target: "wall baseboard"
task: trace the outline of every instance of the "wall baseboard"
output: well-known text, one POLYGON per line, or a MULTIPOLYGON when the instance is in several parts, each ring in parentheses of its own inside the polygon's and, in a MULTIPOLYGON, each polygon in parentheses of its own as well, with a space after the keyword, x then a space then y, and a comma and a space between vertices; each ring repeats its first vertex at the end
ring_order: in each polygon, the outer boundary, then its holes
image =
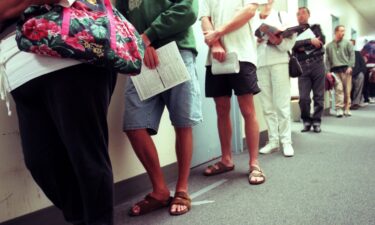
MULTIPOLYGON (((32 224, 43 225, 70 225, 66 222, 65 222, 62 214, 60 210, 53 206, 52 206, 6 221, 0 224, 1 225, 28 225, 32 224)), ((149 180, 148 175, 144 173, 126 180, 118 182, 114 185, 115 199, 115 205, 121 204, 126 201, 133 196, 151 189, 151 184, 149 180)), ((166 179, 167 183, 173 182, 177 178, 178 172, 178 166, 176 162, 171 164, 163 167, 162 169, 166 179)), ((268 138, 267 130, 260 132, 260 139, 259 146, 261 147, 265 145, 268 138)), ((247 149, 246 141, 243 137, 243 142, 244 150, 247 149)))
MULTIPOLYGON (((69 225, 69 223, 65 222, 64 218, 60 210, 54 206, 51 206, 10 220, 0 223, 0 225, 61 225, 69 225)), ((127 201, 130 197, 146 191, 151 189, 151 184, 149 181, 148 175, 146 173, 139 175, 117 183, 114 185, 115 205, 121 204, 123 202, 127 201)), ((178 168, 177 163, 173 163, 162 168, 165 178, 168 183, 173 182, 177 178, 177 174, 178 168)))

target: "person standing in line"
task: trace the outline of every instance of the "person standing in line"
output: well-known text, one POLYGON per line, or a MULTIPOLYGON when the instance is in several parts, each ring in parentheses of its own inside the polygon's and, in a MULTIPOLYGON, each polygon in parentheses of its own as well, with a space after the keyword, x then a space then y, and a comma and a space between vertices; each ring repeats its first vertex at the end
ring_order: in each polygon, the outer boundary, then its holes
MULTIPOLYGON (((294 47, 296 34, 286 38, 271 34, 258 39, 258 83, 262 91, 259 95, 268 129, 268 143, 258 151, 262 154, 267 154, 278 150, 281 141, 284 156, 289 157, 294 156, 294 150, 292 146, 291 129, 291 110, 290 106, 291 96, 291 90, 288 68, 289 57, 288 52, 294 47)), ((274 0, 268 0, 268 2, 259 14, 260 21, 269 25, 282 28, 289 27, 294 25, 289 17, 283 12, 279 12, 273 9, 274 0)))
POLYGON ((355 64, 355 54, 353 46, 349 41, 344 39, 345 31, 345 27, 342 25, 338 25, 335 29, 335 37, 333 41, 329 43, 326 47, 326 66, 329 71, 335 73, 335 90, 336 112, 336 116, 339 118, 344 116, 351 116, 350 105, 351 107, 351 98, 350 98, 352 83, 352 69, 355 64))
MULTIPOLYGON (((80 62, 72 59, 47 57, 20 51, 13 53, 17 47, 15 36, 15 26, 9 26, 4 32, 0 33, 0 77, 0 94, 5 94, 9 90, 16 104, 21 142, 25 164, 35 181, 47 197, 62 213, 66 221, 75 225, 114 225, 113 174, 108 149, 108 137, 107 114, 110 101, 116 83, 117 73, 110 67, 98 67, 80 62)), ((20 16, 25 9, 32 5, 57 4, 60 0, 9 0, 0 2, 0 26, 20 16)))
POLYGON ((309 30, 299 33, 298 36, 304 35, 301 33, 312 32, 313 36, 302 40, 297 40, 293 48, 293 53, 297 58, 303 70, 303 74, 298 78, 299 96, 299 104, 301 112, 301 118, 304 126, 301 132, 306 132, 310 131, 312 126, 315 133, 321 133, 321 119, 324 109, 324 99, 325 77, 325 68, 323 56, 325 52, 323 47, 325 43, 325 37, 319 24, 310 25, 308 21, 310 17, 310 13, 309 9, 305 7, 302 7, 298 9, 297 18, 300 25, 307 24, 309 25, 309 30), (310 95, 311 91, 313 92, 314 110, 313 115, 311 115, 311 99, 310 95))
MULTIPOLYGON (((361 104, 363 90, 365 73, 367 72, 366 64, 360 52, 361 51, 355 51, 355 65, 353 69, 352 76, 352 84, 351 101, 352 103, 350 109, 355 110, 360 108, 360 102, 361 104)), ((353 45, 354 48, 356 44, 356 41, 352 39, 351 41, 353 45)))
POLYGON ((364 81, 363 92, 364 101, 363 106, 365 106, 369 104, 369 103, 374 104, 375 102, 375 84, 374 82, 370 82, 370 74, 374 74, 375 66, 375 40, 371 40, 365 44, 361 51, 361 54, 364 58, 366 65, 367 69, 365 75, 364 81))
POLYGON ((145 66, 155 70, 159 63, 156 49, 175 40, 187 69, 190 74, 191 79, 151 98, 141 101, 131 80, 127 80, 125 91, 125 105, 123 129, 128 137, 135 152, 148 174, 154 190, 131 208, 129 212, 130 216, 139 216, 167 206, 171 215, 180 215, 188 212, 191 207, 191 200, 188 194, 188 184, 193 148, 193 138, 192 127, 202 122, 201 100, 200 89, 195 66, 196 48, 194 34, 191 26, 195 23, 198 15, 198 0, 177 0, 173 1, 167 0, 117 0, 117 7, 135 27, 142 37, 146 47, 144 61, 145 66), (165 107, 168 109, 171 121, 176 133, 176 151, 178 167, 178 178, 173 199, 170 198, 170 192, 161 169, 157 150, 151 136, 157 134, 160 121, 165 107))
POLYGON ((201 19, 203 32, 205 35, 205 40, 210 49, 208 56, 206 72, 206 81, 205 85, 206 97, 212 97, 215 101, 217 116, 217 124, 221 146, 222 157, 220 161, 206 168, 204 175, 209 176, 215 175, 234 170, 231 144, 232 132, 230 113, 232 91, 237 97, 240 109, 245 122, 245 134, 250 157, 249 164, 250 172, 248 176, 248 180, 250 184, 262 184, 265 180, 265 176, 259 165, 258 159, 259 137, 259 126, 256 117, 253 96, 261 91, 257 85, 256 64, 257 64, 256 39, 251 33, 254 33, 253 18, 255 16, 259 1, 257 0, 234 0, 230 1, 204 0, 201 19), (228 53, 234 53, 237 55, 240 68, 239 72, 216 75, 212 74, 212 60, 216 60, 224 64, 228 53))

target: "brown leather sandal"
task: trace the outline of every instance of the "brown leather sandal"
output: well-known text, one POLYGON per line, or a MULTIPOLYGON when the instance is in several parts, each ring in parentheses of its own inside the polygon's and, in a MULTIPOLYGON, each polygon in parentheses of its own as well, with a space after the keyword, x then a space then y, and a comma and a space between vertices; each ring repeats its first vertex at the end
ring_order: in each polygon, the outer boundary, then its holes
POLYGON ((203 174, 206 176, 211 176, 220 174, 234 170, 235 166, 227 166, 220 161, 212 165, 211 165, 206 168, 210 169, 210 172, 206 172, 206 170, 203 174))
POLYGON ((249 183, 253 185, 258 185, 264 183, 266 179, 266 177, 262 170, 261 170, 259 166, 251 166, 250 168, 250 172, 248 178, 249 183), (255 177, 259 178, 263 178, 262 180, 258 181, 252 181, 252 179, 250 179, 255 177))
POLYGON ((191 200, 189 196, 186 192, 176 192, 174 197, 170 205, 169 211, 170 213, 170 215, 181 215, 187 213, 191 208, 191 200), (185 210, 172 212, 171 210, 173 205, 181 205, 186 206, 186 208, 185 210))
POLYGON ((143 199, 143 200, 135 204, 128 212, 129 216, 138 216, 146 214, 162 208, 167 207, 169 206, 172 200, 172 196, 168 198, 170 199, 163 201, 156 199, 149 194, 143 199), (140 208, 139 213, 134 212, 133 209, 136 205, 137 206, 140 208))

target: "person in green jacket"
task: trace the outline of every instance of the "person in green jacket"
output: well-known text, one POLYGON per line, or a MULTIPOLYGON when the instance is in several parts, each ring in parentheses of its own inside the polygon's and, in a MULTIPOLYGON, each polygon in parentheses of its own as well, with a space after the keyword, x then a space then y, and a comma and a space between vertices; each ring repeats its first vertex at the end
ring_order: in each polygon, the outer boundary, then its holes
POLYGON ((351 106, 351 97, 350 99, 352 84, 352 69, 355 64, 355 54, 353 46, 348 40, 343 39, 345 34, 345 26, 340 25, 335 28, 335 37, 333 41, 327 45, 326 50, 326 66, 329 70, 335 74, 335 89, 336 111, 336 117, 351 116, 350 108, 351 106))
POLYGON ((117 7, 135 27, 142 37, 146 48, 145 50, 144 65, 153 70, 160 64, 155 49, 173 41, 176 42, 186 67, 191 76, 191 80, 187 81, 149 99, 141 101, 130 78, 126 84, 124 122, 123 129, 129 139, 136 154, 148 173, 154 190, 144 198, 145 199, 135 204, 130 210, 129 215, 134 216, 142 215, 160 208, 169 206, 170 215, 180 215, 190 211, 191 201, 188 194, 188 180, 192 155, 192 127, 202 121, 201 102, 200 90, 195 67, 195 57, 197 53, 192 26, 197 19, 198 9, 198 0, 117 0, 117 7), (175 129, 176 135, 176 151, 179 171, 175 194, 172 200, 161 169, 156 148, 151 136, 157 133, 160 120, 165 107, 169 110, 170 119, 175 129))

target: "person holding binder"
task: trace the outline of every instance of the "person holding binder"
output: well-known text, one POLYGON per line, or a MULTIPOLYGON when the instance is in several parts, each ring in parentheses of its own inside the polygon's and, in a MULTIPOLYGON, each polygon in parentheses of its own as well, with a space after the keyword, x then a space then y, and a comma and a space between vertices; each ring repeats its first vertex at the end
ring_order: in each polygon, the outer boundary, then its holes
MULTIPOLYGON (((279 150, 281 141, 284 155, 290 157, 294 155, 294 150, 292 146, 291 131, 290 103, 291 99, 291 90, 288 68, 289 57, 288 53, 294 45, 295 41, 295 34, 289 37, 284 37, 280 35, 275 35, 271 33, 258 38, 258 73, 259 85, 261 89, 260 98, 265 119, 268 129, 268 142, 259 152, 263 154, 267 154, 279 150)), ((273 9, 274 0, 268 0, 268 2, 258 16, 261 23, 267 24, 282 30, 286 27, 291 27, 294 25, 289 17, 283 12, 279 12, 273 9)))
POLYGON ((301 132, 308 132, 313 128, 314 133, 321 133, 321 118, 323 114, 324 106, 325 75, 325 68, 323 56, 325 52, 323 47, 325 43, 325 37, 319 24, 309 25, 308 21, 310 17, 310 13, 309 9, 305 7, 302 7, 298 9, 297 18, 300 25, 308 23, 309 27, 307 30, 298 33, 297 40, 293 48, 293 53, 299 61, 303 71, 303 74, 298 78, 299 96, 299 104, 301 112, 301 118, 304 126, 301 132), (314 107, 314 111, 311 116, 310 112, 311 99, 310 94, 311 90, 313 93, 314 107))
POLYGON ((214 99, 216 107, 217 117, 217 123, 222 153, 221 160, 213 165, 211 165, 204 171, 204 175, 209 176, 215 175, 234 170, 234 165, 231 146, 232 132, 230 114, 231 102, 231 98, 233 91, 237 98, 240 109, 245 122, 245 134, 250 157, 249 164, 249 173, 247 178, 250 184, 260 184, 264 182, 266 178, 259 165, 258 159, 259 137, 259 128, 254 106, 254 95, 260 92, 257 82, 256 67, 257 63, 256 40, 252 34, 255 32, 253 19, 259 4, 265 1, 249 0, 234 0, 230 1, 208 0, 203 1, 201 16, 202 29, 205 36, 205 41, 209 48, 207 63, 205 88, 206 96, 214 99))
POLYGON ((130 216, 139 216, 167 206, 171 215, 180 215, 188 212, 192 204, 188 194, 188 181, 192 156, 193 140, 192 127, 202 122, 201 99, 200 90, 195 65, 195 58, 197 54, 193 30, 191 26, 195 23, 198 13, 198 0, 177 0, 173 1, 167 0, 117 0, 117 7, 135 27, 142 37, 145 45, 144 65, 150 69, 156 69, 160 63, 155 49, 175 41, 187 69, 191 76, 190 80, 145 100, 141 101, 131 79, 127 80, 125 91, 125 105, 123 129, 128 137, 135 152, 148 174, 154 190, 131 208, 129 212, 130 216), (150 135, 157 135, 160 119, 166 106, 168 110, 171 122, 174 127, 176 135, 176 151, 178 167, 178 178, 174 197, 172 199, 159 162, 157 149, 150 135))

